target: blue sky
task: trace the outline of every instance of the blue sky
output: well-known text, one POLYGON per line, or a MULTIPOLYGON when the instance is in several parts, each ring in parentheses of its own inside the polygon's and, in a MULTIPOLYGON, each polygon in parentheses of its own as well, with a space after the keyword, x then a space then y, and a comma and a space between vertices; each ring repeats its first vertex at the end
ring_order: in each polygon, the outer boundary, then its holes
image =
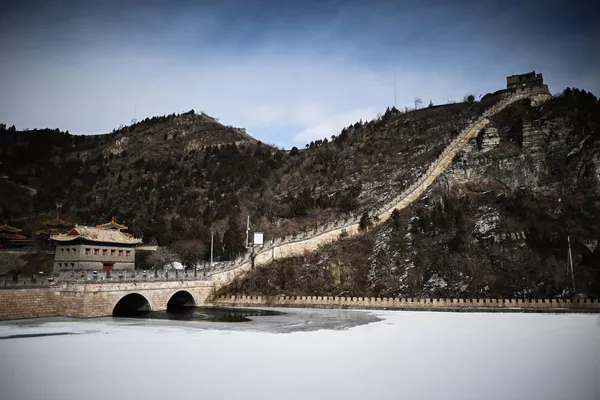
POLYGON ((503 88, 507 75, 535 70, 542 72, 553 93, 572 85, 600 94, 600 55, 597 49, 600 33, 592 1, 357 1, 300 1, 234 0, 214 2, 202 1, 69 1, 35 2, 23 0, 7 3, 0 14, 0 121, 22 128, 58 127, 76 134, 106 133, 131 119, 200 109, 228 124, 243 127, 260 140, 288 148, 334 134, 352 122, 371 119, 394 103, 394 75, 396 80, 397 108, 411 106, 415 97, 438 104, 461 99, 466 93, 483 94, 503 88))

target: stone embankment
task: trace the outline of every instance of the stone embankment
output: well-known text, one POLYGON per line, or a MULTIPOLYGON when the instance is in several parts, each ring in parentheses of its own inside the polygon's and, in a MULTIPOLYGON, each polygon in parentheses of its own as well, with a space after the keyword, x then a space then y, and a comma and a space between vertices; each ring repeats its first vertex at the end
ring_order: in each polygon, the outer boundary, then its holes
MULTIPOLYGON (((520 92, 497 103, 483 113, 481 117, 465 128, 456 137, 418 180, 388 203, 372 212, 372 216, 376 216, 375 221, 383 222, 390 217, 394 209, 400 210, 406 207, 421 196, 430 186, 448 167, 452 162, 454 158, 466 145, 475 136, 490 123, 487 117, 492 116, 518 100, 529 98, 538 104, 552 97, 544 90, 530 90, 520 92)), ((359 224, 360 216, 353 217, 320 226, 313 230, 288 237, 275 239, 255 251, 254 258, 254 265, 258 266, 266 264, 276 259, 301 255, 305 253, 314 251, 319 247, 335 241, 346 235, 351 236, 359 233, 359 224)), ((217 289, 229 283, 237 276, 250 270, 252 263, 252 255, 248 253, 244 257, 231 262, 218 265, 209 272, 217 289)))
POLYGON ((221 296, 212 300, 213 304, 219 306, 274 307, 349 309, 411 310, 416 311, 471 311, 488 312, 493 311, 508 312, 512 311, 545 312, 600 312, 600 302, 596 299, 582 299, 578 300, 564 299, 455 299, 439 298, 426 299, 412 298, 390 298, 356 297, 308 296, 255 296, 233 295, 231 296, 221 296))

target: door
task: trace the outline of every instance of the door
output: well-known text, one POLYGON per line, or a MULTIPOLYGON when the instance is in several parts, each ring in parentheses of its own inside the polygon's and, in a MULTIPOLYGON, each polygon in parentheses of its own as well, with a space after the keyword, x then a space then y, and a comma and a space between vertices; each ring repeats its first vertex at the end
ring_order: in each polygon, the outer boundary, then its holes
POLYGON ((114 264, 114 263, 110 262, 112 263, 105 262, 104 264, 103 262, 103 268, 106 273, 106 277, 109 277, 114 264))

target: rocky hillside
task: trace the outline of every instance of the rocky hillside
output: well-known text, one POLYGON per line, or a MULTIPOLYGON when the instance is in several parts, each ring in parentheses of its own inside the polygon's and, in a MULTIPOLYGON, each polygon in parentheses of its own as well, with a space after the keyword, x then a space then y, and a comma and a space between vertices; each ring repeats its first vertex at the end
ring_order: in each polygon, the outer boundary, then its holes
POLYGON ((420 199, 376 228, 370 229, 368 218, 364 217, 365 234, 329 245, 310 255, 277 261, 271 265, 255 269, 222 291, 253 294, 388 296, 461 296, 550 297, 576 293, 600 296, 600 115, 600 105, 593 95, 583 91, 566 89, 563 94, 536 108, 527 100, 516 103, 493 117, 490 125, 463 150, 448 169, 420 199), (574 278, 569 273, 567 236, 571 242, 574 278))
POLYGON ((250 215, 255 230, 264 231, 267 238, 293 233, 351 213, 361 213, 385 202, 398 191, 411 184, 465 124, 483 111, 490 103, 469 102, 428 108, 404 113, 389 108, 381 117, 369 122, 356 122, 333 137, 308 144, 306 149, 285 151, 264 144, 247 135, 243 129, 225 126, 205 114, 188 113, 151 118, 105 135, 77 136, 50 129, 21 132, 0 125, 0 184, 3 192, 0 202, 0 217, 21 228, 29 235, 39 228, 42 221, 54 215, 58 207, 62 218, 81 224, 94 224, 104 222, 113 216, 130 227, 130 231, 148 243, 158 243, 181 255, 184 262, 208 258, 211 229, 216 233, 216 259, 230 259, 243 250, 245 216, 250 215))

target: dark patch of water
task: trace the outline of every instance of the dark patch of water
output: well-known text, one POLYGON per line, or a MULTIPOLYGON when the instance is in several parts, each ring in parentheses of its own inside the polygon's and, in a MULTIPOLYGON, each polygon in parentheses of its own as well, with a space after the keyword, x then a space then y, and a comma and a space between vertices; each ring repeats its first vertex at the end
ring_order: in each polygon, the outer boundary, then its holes
POLYGON ((0 340, 11 339, 32 338, 51 336, 73 335, 78 335, 78 333, 66 332, 58 332, 54 333, 47 333, 27 334, 23 334, 4 336, 0 336, 0 340))
POLYGON ((164 311, 132 311, 129 313, 119 315, 119 317, 167 320, 192 321, 225 322, 246 322, 251 321, 250 317, 284 315, 285 313, 271 310, 212 307, 180 307, 171 309, 164 311))

